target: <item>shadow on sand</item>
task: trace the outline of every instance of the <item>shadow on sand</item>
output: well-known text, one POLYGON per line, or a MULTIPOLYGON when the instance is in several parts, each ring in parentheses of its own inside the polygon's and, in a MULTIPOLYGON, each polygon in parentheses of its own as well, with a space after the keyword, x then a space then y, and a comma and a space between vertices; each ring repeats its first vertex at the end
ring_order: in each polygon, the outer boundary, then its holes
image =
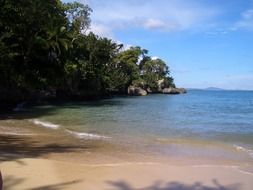
MULTIPOLYGON (((192 184, 186 184, 179 182, 170 182, 166 183, 160 182, 156 182, 152 185, 147 187, 141 188, 135 188, 128 183, 123 181, 115 181, 117 182, 112 181, 106 182, 111 186, 110 188, 106 188, 106 190, 240 190, 242 185, 238 184, 233 184, 225 186, 221 185, 218 181, 219 180, 214 179, 212 182, 212 186, 208 186, 203 184, 200 182, 196 182, 192 184)), ((82 180, 76 180, 74 181, 55 184, 36 187, 32 188, 28 188, 27 190, 54 190, 71 189, 71 185, 73 185, 82 182, 82 180)), ((15 189, 15 188, 20 186, 25 180, 26 179, 16 178, 12 177, 14 176, 7 176, 4 181, 4 190, 10 190, 15 189)), ((80 190, 86 190, 85 184, 80 190)), ((94 188, 97 189, 96 184, 94 184, 94 188)))
POLYGON ((23 158, 34 158, 49 154, 50 153, 56 153, 73 152, 81 150, 88 150, 92 148, 96 148, 95 146, 82 144, 81 145, 67 144, 57 142, 57 138, 53 143, 48 142, 46 143, 41 143, 38 139, 38 141, 33 138, 18 136, 10 136, 0 135, 0 161, 12 161, 14 160, 18 162, 18 159, 23 158))
POLYGON ((107 183, 111 186, 110 190, 240 190, 241 188, 241 184, 233 184, 225 186, 221 185, 218 181, 217 179, 213 179, 212 182, 213 183, 212 186, 207 186, 203 184, 200 182, 196 182, 193 184, 185 184, 178 182, 172 182, 164 183, 159 181, 150 186, 142 188, 135 188, 130 184, 124 181, 108 181, 107 183))
MULTIPOLYGON (((82 181, 80 180, 77 180, 69 182, 54 184, 50 185, 40 186, 32 188, 28 188, 27 190, 55 190, 68 189, 69 186, 78 183, 82 181)), ((20 185, 25 182, 25 179, 21 178, 16 178, 12 176, 7 176, 4 178, 3 189, 3 190, 7 190, 20 189, 20 185)))

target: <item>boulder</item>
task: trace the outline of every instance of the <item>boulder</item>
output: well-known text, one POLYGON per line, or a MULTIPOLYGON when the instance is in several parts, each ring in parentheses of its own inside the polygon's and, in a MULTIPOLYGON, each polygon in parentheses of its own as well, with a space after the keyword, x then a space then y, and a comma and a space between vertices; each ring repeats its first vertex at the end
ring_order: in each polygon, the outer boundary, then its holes
POLYGON ((131 86, 129 86, 128 89, 128 95, 135 96, 143 96, 147 95, 147 91, 139 87, 131 86))
POLYGON ((164 85, 164 79, 160 79, 162 80, 158 80, 157 83, 157 88, 158 86, 157 91, 158 93, 162 93, 164 85))
POLYGON ((181 95, 182 94, 188 93, 186 92, 188 91, 184 88, 178 88, 178 89, 181 95))
POLYGON ((169 88, 164 88, 163 90, 163 94, 182 94, 187 93, 186 89, 182 88, 175 88, 171 87, 169 88))
POLYGON ((149 88, 146 89, 147 93, 153 93, 153 91, 149 88))

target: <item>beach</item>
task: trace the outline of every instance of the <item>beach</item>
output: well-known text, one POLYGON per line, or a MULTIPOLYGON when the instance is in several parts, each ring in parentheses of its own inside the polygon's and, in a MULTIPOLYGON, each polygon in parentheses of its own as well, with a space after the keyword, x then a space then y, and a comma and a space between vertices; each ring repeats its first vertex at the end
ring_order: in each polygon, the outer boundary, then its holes
POLYGON ((147 0, 124 0, 120 1, 112 0, 41 0, 1 0, 0 6, 0 190, 253 190, 253 34, 253 0, 240 1, 184 0, 147 0))
POLYGON ((126 190, 143 189, 147 190, 151 189, 164 190, 252 190, 253 184, 253 176, 246 173, 241 172, 235 168, 231 167, 211 166, 196 167, 192 166, 176 166, 171 163, 165 164, 137 164, 139 163, 128 164, 124 163, 116 165, 85 165, 68 162, 62 162, 38 158, 31 159, 21 159, 14 161, 0 163, 0 166, 4 175, 4 189, 15 189, 24 190, 31 189, 35 190, 44 189, 52 190, 61 189, 80 189, 101 190, 105 189, 120 190, 126 190))
MULTIPOLYGON (((5 120, 0 122, 1 135, 0 150, 0 168, 2 172, 4 185, 4 190, 12 189, 25 190, 36 190, 45 189, 47 190, 66 189, 115 190, 153 189, 164 190, 251 190, 253 186, 253 174, 242 168, 246 166, 243 163, 239 166, 224 160, 214 161, 201 158, 189 160, 189 158, 171 159, 145 157, 145 158, 134 155, 124 158, 117 155, 109 154, 101 147, 101 143, 105 146, 103 142, 84 140, 88 143, 80 143, 77 139, 60 132, 45 128, 37 128, 31 125, 26 125, 28 122, 16 120, 5 120)), ((106 147, 107 152, 113 151, 111 147, 106 147)))
POLYGON ((37 190, 43 189, 52 190, 70 189, 109 190, 155 189, 160 190, 252 190, 253 186, 252 111, 251 103, 252 99, 252 93, 230 92, 205 92, 193 91, 186 95, 178 96, 165 96, 155 95, 141 98, 123 97, 93 102, 68 103, 57 105, 45 105, 25 108, 21 111, 1 115, 0 124, 0 168, 3 176, 4 190, 22 189, 37 190))

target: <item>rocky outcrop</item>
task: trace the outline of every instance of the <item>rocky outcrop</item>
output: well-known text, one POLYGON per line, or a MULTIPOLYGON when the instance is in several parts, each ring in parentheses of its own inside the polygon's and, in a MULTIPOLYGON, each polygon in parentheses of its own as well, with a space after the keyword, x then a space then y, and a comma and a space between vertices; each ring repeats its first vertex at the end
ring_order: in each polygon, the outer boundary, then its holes
POLYGON ((175 88, 171 87, 169 88, 164 88, 163 90, 163 94, 182 94, 187 93, 186 89, 182 88, 175 88))
POLYGON ((147 93, 149 93, 150 94, 154 92, 149 88, 146 89, 147 93))
POLYGON ((178 88, 178 89, 180 92, 180 94, 184 94, 188 92, 187 91, 185 88, 178 88))
POLYGON ((159 91, 154 91, 149 88, 145 89, 143 89, 143 88, 132 85, 128 87, 128 95, 135 96, 146 96, 148 94, 158 93, 169 94, 183 94, 187 93, 186 89, 182 88, 177 88, 171 87, 162 89, 159 91))
POLYGON ((135 96, 146 96, 147 95, 147 91, 139 87, 131 86, 129 86, 128 89, 128 95, 135 96))
POLYGON ((158 88, 157 89, 157 93, 162 93, 164 86, 164 79, 160 79, 162 80, 158 80, 157 83, 158 88))

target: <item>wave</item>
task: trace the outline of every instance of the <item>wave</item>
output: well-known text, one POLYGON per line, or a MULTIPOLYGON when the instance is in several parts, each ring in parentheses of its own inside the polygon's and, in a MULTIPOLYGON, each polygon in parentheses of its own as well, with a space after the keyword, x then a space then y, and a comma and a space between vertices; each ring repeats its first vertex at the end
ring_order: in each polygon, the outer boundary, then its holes
POLYGON ((110 138, 110 137, 99 135, 90 133, 78 132, 73 131, 66 129, 65 131, 79 138, 86 139, 106 139, 110 138))
POLYGON ((36 119, 35 119, 31 121, 33 122, 33 123, 37 125, 41 125, 41 126, 53 129, 57 129, 61 126, 59 125, 48 122, 43 121, 36 119))
POLYGON ((236 145, 234 143, 233 147, 237 149, 236 150, 248 153, 248 154, 252 159, 253 157, 253 150, 249 149, 246 148, 238 145, 236 145))

